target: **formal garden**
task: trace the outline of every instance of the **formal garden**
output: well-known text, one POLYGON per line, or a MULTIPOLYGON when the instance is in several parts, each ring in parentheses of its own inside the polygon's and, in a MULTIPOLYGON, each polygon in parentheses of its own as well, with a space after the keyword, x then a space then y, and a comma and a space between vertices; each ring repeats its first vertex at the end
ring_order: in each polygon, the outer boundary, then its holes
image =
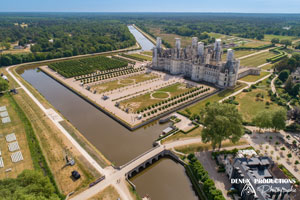
POLYGON ((155 74, 150 74, 143 73, 139 74, 130 75, 127 77, 123 78, 119 78, 116 80, 110 81, 103 83, 96 84, 92 86, 91 85, 91 90, 94 91, 96 90, 96 93, 103 93, 114 90, 122 88, 128 86, 132 86, 140 83, 158 78, 159 78, 159 76, 155 74))
POLYGON ((94 57, 84 58, 73 60, 69 60, 60 62, 52 63, 49 66, 49 67, 63 76, 67 78, 93 73, 97 71, 98 70, 100 71, 114 69, 128 66, 128 62, 123 61, 110 58, 103 56, 96 56, 94 57))
POLYGON ((163 113, 169 110, 171 110, 179 106, 187 103, 193 100, 198 99, 207 94, 211 93, 214 89, 202 85, 198 86, 192 86, 188 84, 184 83, 177 83, 170 85, 160 89, 152 91, 147 93, 121 101, 119 107, 126 112, 136 113, 141 115, 144 117, 152 117, 158 114, 163 113))

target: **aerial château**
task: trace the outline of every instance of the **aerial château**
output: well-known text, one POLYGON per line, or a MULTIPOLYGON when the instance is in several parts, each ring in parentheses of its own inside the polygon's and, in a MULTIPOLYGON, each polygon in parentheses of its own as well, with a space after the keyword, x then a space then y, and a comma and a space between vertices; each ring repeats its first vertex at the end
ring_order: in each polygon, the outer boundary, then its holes
POLYGON ((152 68, 158 70, 165 71, 171 74, 176 75, 183 75, 188 78, 194 81, 203 81, 214 84, 219 87, 223 88, 236 86, 235 85, 238 78, 238 73, 240 65, 240 61, 234 58, 234 52, 232 49, 228 49, 227 54, 227 58, 226 62, 222 62, 222 56, 223 52, 222 47, 222 42, 218 38, 213 46, 205 46, 203 42, 199 42, 197 37, 192 37, 192 45, 185 48, 181 48, 181 40, 178 38, 176 38, 175 48, 165 49, 162 48, 162 40, 158 36, 156 46, 153 50, 153 57, 152 68))

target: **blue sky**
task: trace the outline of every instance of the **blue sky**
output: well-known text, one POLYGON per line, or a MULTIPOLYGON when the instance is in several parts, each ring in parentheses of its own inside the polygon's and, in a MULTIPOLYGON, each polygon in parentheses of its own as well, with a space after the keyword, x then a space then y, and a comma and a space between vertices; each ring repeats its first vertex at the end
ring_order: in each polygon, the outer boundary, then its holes
POLYGON ((140 12, 232 12, 255 13, 300 13, 300 0, 0 0, 0 12, 66 12, 140 12))

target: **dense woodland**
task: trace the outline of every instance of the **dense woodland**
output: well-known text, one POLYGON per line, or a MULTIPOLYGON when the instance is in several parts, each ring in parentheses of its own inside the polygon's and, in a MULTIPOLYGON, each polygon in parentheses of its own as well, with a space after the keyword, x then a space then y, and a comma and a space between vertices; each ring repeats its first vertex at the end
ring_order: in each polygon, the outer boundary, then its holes
POLYGON ((203 40, 209 37, 206 33, 212 32, 230 35, 234 35, 246 38, 259 39, 259 40, 264 38, 264 34, 284 35, 293 36, 300 36, 300 15, 296 15, 288 14, 290 15, 278 14, 239 14, 205 13, 185 13, 179 14, 167 14, 155 15, 145 14, 144 17, 136 18, 132 17, 131 20, 140 25, 140 24, 145 27, 154 26, 152 25, 161 27, 164 32, 177 34, 183 36, 196 36, 203 40))
MULTIPOLYGON (((34 53, 19 55, 4 55, 0 56, 0 66, 4 66, 26 62, 37 61, 83 54, 101 52, 124 48, 131 46, 135 44, 135 39, 126 26, 128 24, 134 23, 150 34, 149 27, 158 27, 164 32, 177 34, 181 36, 195 36, 210 43, 214 40, 207 33, 212 32, 249 38, 258 39, 263 39, 265 34, 296 36, 300 36, 300 15, 294 14, 258 14, 202 13, 96 13, 2 13, 0 16, 0 48, 4 49, 11 43, 17 42, 23 46, 27 44, 34 44, 30 50, 34 53), (28 28, 19 26, 23 23, 27 24, 28 28), (15 23, 19 23, 18 27, 15 23)), ((171 46, 164 41, 166 47, 171 46)))
POLYGON ((6 44, 18 42, 22 46, 29 44, 33 44, 30 50, 34 53, 19 55, 1 55, 0 64, 4 66, 26 62, 72 56, 84 54, 102 52, 125 48, 135 45, 135 39, 128 29, 125 23, 120 22, 119 20, 109 19, 105 17, 96 15, 70 14, 55 14, 26 14, 22 15, 12 14, 0 14, 0 41, 1 45, 5 50, 6 44), (16 23, 20 24, 24 23, 28 25, 28 27, 23 27, 14 24, 16 23))

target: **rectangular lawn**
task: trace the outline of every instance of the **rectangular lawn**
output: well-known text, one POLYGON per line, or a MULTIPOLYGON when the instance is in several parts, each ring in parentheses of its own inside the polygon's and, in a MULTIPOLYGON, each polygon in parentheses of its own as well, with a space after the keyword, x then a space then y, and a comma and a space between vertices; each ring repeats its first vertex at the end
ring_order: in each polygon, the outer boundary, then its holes
POLYGON ((149 80, 153 79, 158 78, 158 76, 154 74, 138 74, 140 75, 136 75, 118 80, 107 82, 102 84, 98 84, 91 87, 91 90, 96 90, 98 94, 99 93, 102 93, 120 88, 131 85, 135 84, 149 80))
POLYGON ((120 102, 120 107, 123 108, 130 108, 132 112, 136 112, 138 110, 142 108, 145 108, 168 98, 184 93, 192 89, 193 88, 188 88, 187 89, 186 84, 180 83, 175 83, 175 84, 153 91, 153 92, 142 95, 120 102))
POLYGON ((257 67, 267 62, 266 59, 269 58, 273 57, 276 54, 272 52, 267 51, 269 52, 265 52, 252 56, 242 59, 241 60, 241 66, 253 67, 257 67))

